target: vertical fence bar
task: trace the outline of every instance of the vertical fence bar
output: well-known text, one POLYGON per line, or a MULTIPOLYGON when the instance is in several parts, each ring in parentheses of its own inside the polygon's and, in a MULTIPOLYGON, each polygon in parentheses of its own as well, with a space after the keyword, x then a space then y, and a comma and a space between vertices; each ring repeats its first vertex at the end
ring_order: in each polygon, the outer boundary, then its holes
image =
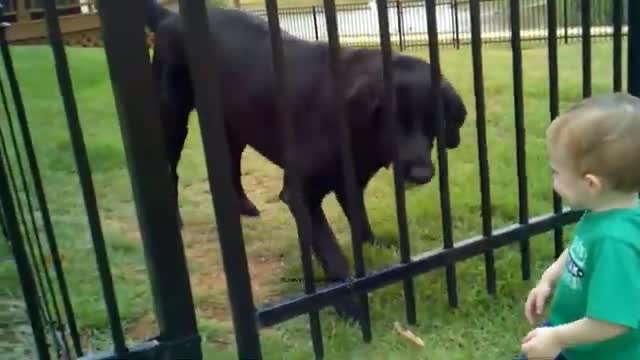
POLYGON ((640 97, 640 18, 631 16, 631 14, 640 14, 640 2, 631 0, 628 0, 628 10, 627 14, 628 18, 628 61, 627 65, 628 71, 628 75, 627 91, 634 96, 640 97))
MULTIPOLYGON (((558 116, 559 110, 559 94, 558 71, 557 31, 557 5, 556 0, 548 0, 547 7, 548 29, 548 60, 549 82, 549 106, 550 118, 552 121, 558 116)), ((554 240, 555 256, 559 257, 563 250, 563 242, 562 244, 563 231, 562 227, 556 227, 553 232, 554 234, 554 240)), ((556 215, 562 212, 562 204, 561 199, 555 191, 552 191, 553 201, 553 210, 556 215)))
POLYGON ((91 175, 91 171, 78 114, 76 102, 59 22, 54 0, 44 0, 44 6, 49 42, 53 52, 60 93, 63 98, 63 102, 71 137, 71 141, 91 232, 105 302, 111 328, 111 333, 116 354, 121 355, 127 352, 110 267, 104 237, 101 226, 94 186, 91 175))
POLYGON ((581 13, 582 35, 582 55, 583 65, 582 69, 583 85, 583 97, 590 97, 592 92, 591 85, 591 0, 581 0, 581 13))
MULTIPOLYGON (((51 314, 49 298, 46 291, 51 291, 50 296, 55 297, 51 287, 47 288, 45 284, 47 284, 43 278, 43 273, 46 272, 46 263, 41 264, 37 263, 39 259, 33 244, 34 240, 31 235, 24 213, 24 209, 20 198, 20 194, 11 163, 3 131, 0 128, 0 152, 3 156, 9 181, 8 182, 10 188, 13 188, 15 199, 15 204, 18 210, 19 219, 24 230, 24 238, 23 247, 26 242, 27 260, 31 259, 31 265, 35 274, 35 290, 41 295, 36 298, 40 307, 40 312, 44 318, 45 326, 50 328, 51 334, 55 334, 56 330, 54 327, 56 320, 61 324, 61 318, 58 310, 56 319, 51 314), (45 267, 41 270, 41 265, 45 267)), ((53 342, 55 350, 58 354, 63 353, 60 344, 56 341, 53 342)), ((64 352, 69 352, 66 340, 65 338, 64 345, 64 352)), ((13 201, 10 197, 6 201, 13 201)), ((19 148, 15 149, 17 155, 19 148)), ((37 232, 37 228, 33 231, 37 232)))
POLYGON ((183 243, 177 219, 175 215, 176 198, 171 195, 171 180, 163 157, 148 156, 148 152, 165 153, 164 135, 158 124, 161 117, 159 106, 159 93, 154 88, 144 29, 144 3, 126 0, 110 0, 99 3, 101 21, 108 67, 117 108, 120 128, 126 155, 144 251, 161 339, 167 342, 182 342, 182 346, 172 346, 170 357, 175 358, 202 359, 193 300, 183 243))
MULTIPOLYGON (((53 228, 42 181, 29 128, 27 123, 25 110, 13 65, 6 37, 5 27, 0 25, 0 46, 10 88, 14 100, 18 122, 20 127, 34 185, 37 200, 42 219, 51 257, 59 287, 68 323, 69 330, 77 357, 83 356, 73 308, 71 304, 67 283, 62 266, 56 239, 53 228)), ((2 81, 0 79, 0 89, 2 96, 3 103, 7 117, 11 117, 2 81)), ((2 10, 0 6, 0 15, 2 10)))
POLYGON ((198 114, 210 188, 217 223, 224 270, 232 314, 239 359, 254 359, 258 360, 262 358, 249 272, 239 211, 239 205, 233 189, 230 169, 230 159, 222 110, 221 92, 219 78, 218 54, 216 50, 217 35, 215 31, 216 24, 209 24, 204 0, 197 1, 180 0, 180 14, 183 18, 186 52, 193 81, 196 107, 198 114))
POLYGON ((30 267, 17 218, 14 204, 12 200, 4 164, 4 160, 0 156, 0 198, 4 199, 0 203, 6 222, 8 237, 16 264, 19 276, 20 282, 32 329, 37 352, 40 360, 49 360, 50 356, 40 312, 38 309, 38 302, 39 296, 31 267, 30 267))
MULTIPOLYGON (((51 313, 50 304, 47 294, 47 290, 45 286, 45 282, 42 277, 43 272, 41 270, 33 243, 33 239, 25 216, 19 189, 15 177, 9 156, 9 152, 6 143, 4 133, 0 128, 0 152, 4 157, 3 161, 6 163, 6 171, 8 175, 8 181, 9 191, 13 190, 13 194, 15 198, 15 202, 18 212, 18 218, 22 226, 24 233, 24 238, 23 247, 26 242, 27 260, 31 259, 31 263, 35 272, 35 280, 36 290, 42 295, 37 298, 46 325, 52 327, 53 322, 51 313)), ((53 343, 56 347, 56 351, 60 350, 57 343, 53 343)), ((15 151, 17 152, 20 150, 16 148, 15 151)), ((8 201, 14 201, 9 198, 8 201)))
MULTIPOLYGON (((399 147, 398 127, 395 120, 396 108, 396 104, 395 91, 393 85, 394 79, 391 60, 391 43, 385 1, 377 0, 378 17, 382 55, 384 88, 384 115, 385 123, 389 132, 393 137, 393 161, 395 165, 399 163, 398 147, 399 147)), ((406 205, 404 185, 404 175, 396 166, 393 169, 397 219, 398 223, 401 262, 406 264, 411 261, 406 205)), ((416 315, 415 294, 413 278, 411 277, 404 279, 403 284, 407 321, 410 324, 416 324, 416 315)))
POLYGON ((540 8, 536 7, 531 9, 536 15, 536 36, 541 36, 540 32, 542 32, 546 27, 548 30, 548 22, 545 20, 549 20, 546 17, 546 13, 538 10, 540 8))
MULTIPOLYGON (((7 115, 7 122, 9 126, 14 151, 21 181, 24 191, 32 227, 30 228, 28 223, 18 185, 9 154, 7 143, 4 133, 0 126, 0 147, 5 161, 9 187, 13 189, 14 195, 20 221, 24 230, 24 237, 26 245, 27 255, 31 260, 31 264, 35 273, 35 277, 36 291, 39 291, 38 303, 45 322, 53 334, 56 332, 55 324, 61 324, 62 320, 55 296, 55 294, 45 259, 43 253, 37 226, 35 222, 35 215, 31 202, 29 190, 24 173, 24 169, 11 118, 7 115), (51 304, 53 302, 55 317, 52 315, 51 304), (50 295, 52 299, 50 303, 49 299, 50 295)), ((64 350, 67 354, 69 350, 67 343, 65 336, 62 345, 56 341, 52 342, 57 353, 61 354, 64 346, 64 350)), ((8 114, 8 105, 3 91, 3 103, 8 114)), ((10 199, 6 201, 14 201, 10 199)))
POLYGON ((454 23, 455 39, 456 49, 460 49, 460 41, 459 20, 459 7, 458 0, 453 0, 454 19, 454 23))
POLYGON ((398 33, 398 38, 400 52, 404 50, 403 32, 402 9, 402 3, 400 0, 396 0, 396 9, 398 33))
MULTIPOLYGON (((440 203, 441 207, 444 248, 453 248, 453 241, 450 199, 448 175, 448 163, 445 140, 445 128, 441 87, 442 81, 442 75, 440 63, 438 44, 438 36, 436 12, 436 0, 426 0, 426 13, 428 26, 429 42, 429 57, 431 62, 432 96, 432 102, 436 107, 436 119, 438 126, 437 146, 440 194, 440 203)), ((458 300, 455 264, 446 265, 446 274, 449 303, 452 307, 458 307, 458 300)))
MULTIPOLYGON (((490 239, 492 235, 492 220, 489 167, 487 145, 484 88, 481 33, 482 35, 482 26, 480 18, 480 0, 470 0, 470 13, 474 82, 474 93, 476 100, 476 119, 478 154, 480 177, 481 208, 482 210, 482 228, 483 236, 490 239)), ((494 252, 490 250, 485 253, 485 262, 486 282, 487 292, 492 295, 496 293, 496 277, 494 252)))
POLYGON ((420 23, 420 32, 424 37, 425 42, 423 46, 428 47, 428 43, 429 41, 427 28, 426 13, 422 16, 421 11, 425 7, 425 3, 424 1, 414 4, 415 11, 411 13, 414 23, 420 23))
MULTIPOLYGON (((498 3, 502 6, 501 12, 502 14, 506 14, 509 10, 510 9, 509 5, 506 1, 502 1, 498 3)), ((503 21, 503 27, 499 30, 503 30, 507 31, 509 27, 509 22, 508 24, 509 19, 505 16, 502 17, 503 21)), ((508 41, 508 37, 503 40, 508 41)), ((500 35, 497 36, 500 37, 500 35)))
MULTIPOLYGON (((449 34, 451 37, 451 45, 454 49, 456 47, 455 40, 455 31, 454 27, 455 19, 455 14, 453 6, 453 2, 451 0, 451 2, 443 4, 443 9, 444 10, 448 9, 445 7, 448 5, 448 8, 451 17, 445 20, 449 20, 451 25, 449 34)), ((437 12, 438 0, 436 0, 436 14, 437 12)), ((445 21, 445 26, 447 25, 445 21)))
POLYGON ((622 34, 623 12, 623 0, 613 0, 613 25, 614 29, 613 36, 613 89, 616 93, 622 90, 622 34))
POLYGON ((564 32, 564 41, 566 45, 568 42, 568 8, 567 1, 569 0, 563 0, 563 12, 564 32))
MULTIPOLYGON (((528 195, 526 165, 524 113, 523 94, 522 65, 522 58, 520 28, 520 4, 519 0, 511 0, 511 11, 510 15, 511 25, 511 40, 513 68, 513 79, 515 114, 516 146, 519 206, 519 223, 523 225, 528 223, 529 218, 528 203, 528 195)), ((530 277, 530 249, 528 236, 524 236, 520 241, 521 261, 521 267, 523 279, 527 281, 530 277)))
MULTIPOLYGON (((522 19, 521 25, 521 29, 523 29, 528 32, 530 30, 535 30, 538 28, 540 28, 539 15, 537 10, 535 4, 527 4, 526 0, 523 1, 525 7, 526 7, 524 15, 522 19)), ((525 36, 525 42, 527 39, 525 36)))
POLYGON ((5 217, 1 206, 0 207, 0 232, 2 236, 4 236, 7 241, 8 242, 9 242, 5 217))
MULTIPOLYGON (((8 103, 2 82, 0 81, 0 94, 3 104, 13 146, 15 150, 15 157, 22 186, 24 191, 27 208, 30 217, 35 243, 35 252, 31 241, 29 244, 37 274, 43 294, 43 298, 48 309, 49 304, 47 294, 47 290, 51 297, 51 302, 56 319, 58 321, 57 330, 61 332, 62 347, 66 353, 70 353, 66 333, 62 327, 63 322, 58 304, 57 298, 46 260, 44 254, 39 228, 36 222, 35 210, 32 203, 31 194, 26 178, 22 157, 19 147, 12 117, 8 109, 8 103), (38 260, 42 269, 42 273, 38 269, 38 260), (41 277, 44 276, 44 281, 41 277)), ((56 346, 61 345, 55 342, 56 346)), ((49 324, 53 327, 53 323, 49 324)), ((49 315, 51 319, 51 313, 49 315)))
MULTIPOLYGON (((304 207, 302 196, 302 185, 300 175, 299 162, 292 158, 295 153, 295 132, 290 110, 287 106, 287 99, 289 90, 285 68, 285 58, 276 0, 267 0, 266 4, 272 52, 272 58, 278 92, 278 100, 277 111, 281 122, 282 136, 284 140, 283 150, 286 161, 286 175, 289 188, 295 195, 291 198, 292 208, 298 227, 299 242, 303 256, 302 260, 305 294, 315 293, 315 285, 310 255, 311 242, 312 236, 310 215, 308 209, 304 207)), ((309 316, 312 344, 316 358, 323 358, 324 354, 321 326, 318 311, 311 311, 309 316)))
POLYGON ((319 39, 319 33, 317 15, 317 10, 315 4, 312 8, 313 21, 314 29, 315 40, 318 41, 319 39))
MULTIPOLYGON (((337 14, 334 0, 324 0, 324 4, 329 43, 329 64, 331 76, 331 88, 335 98, 335 106, 337 121, 340 125, 342 167, 342 171, 347 201, 347 211, 354 215, 348 217, 352 232, 353 252, 355 272, 355 277, 359 278, 366 275, 362 249, 366 234, 363 233, 363 225, 365 220, 362 215, 364 210, 363 194, 357 192, 354 167, 351 151, 350 133, 349 124, 345 121, 344 106, 344 86, 339 65, 340 57, 340 47, 337 22, 337 14)), ((371 331, 368 295, 364 293, 358 295, 360 304, 361 315, 360 320, 364 342, 370 342, 372 337, 371 331)), ((388 16, 385 5, 384 14, 388 16)))

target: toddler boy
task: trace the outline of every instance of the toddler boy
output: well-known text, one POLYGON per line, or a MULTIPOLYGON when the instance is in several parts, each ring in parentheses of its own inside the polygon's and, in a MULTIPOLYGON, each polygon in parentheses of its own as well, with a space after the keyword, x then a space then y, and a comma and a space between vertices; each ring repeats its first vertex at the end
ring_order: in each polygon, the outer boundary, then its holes
POLYGON ((640 99, 627 94, 618 93, 597 96, 584 100, 553 121, 547 131, 547 142, 555 190, 571 208, 584 210, 568 248, 544 273, 535 288, 531 290, 525 305, 525 315, 532 325, 542 313, 547 299, 554 292, 549 319, 544 325, 529 332, 522 341, 522 352, 530 359, 603 360, 621 360, 640 359, 640 208, 638 198, 640 187, 640 99))

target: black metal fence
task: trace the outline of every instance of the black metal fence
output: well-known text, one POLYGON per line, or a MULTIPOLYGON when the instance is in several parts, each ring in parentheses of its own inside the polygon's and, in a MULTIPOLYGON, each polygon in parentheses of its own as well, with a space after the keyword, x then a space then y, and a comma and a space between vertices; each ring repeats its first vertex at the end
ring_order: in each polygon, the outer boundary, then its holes
MULTIPOLYGON (((157 119, 161 116, 160 98, 153 79, 144 33, 145 8, 143 2, 111 0, 100 3, 106 52, 131 177, 160 333, 143 344, 126 345, 114 291, 93 184, 54 2, 44 0, 47 27, 73 148, 111 330, 113 353, 83 354, 39 170, 29 126, 4 27, 0 31, 0 48, 17 118, 11 115, 3 81, 0 87, 9 133, 0 133, 0 224, 4 236, 10 240, 40 359, 51 359, 50 347, 69 358, 116 359, 201 359, 202 355, 185 258, 170 178, 164 156, 150 156, 146 153, 164 154, 167 145, 157 119), (51 260, 55 276, 51 276, 44 252, 51 260), (20 128, 22 146, 18 140, 16 126, 20 128)), ((511 0, 509 22, 513 67, 519 203, 519 223, 500 229, 492 229, 481 43, 484 25, 482 14, 483 1, 469 0, 469 40, 472 47, 474 87, 482 212, 482 235, 453 244, 448 181, 447 143, 437 140, 437 149, 444 248, 411 258, 403 191, 406 174, 394 167, 401 256, 397 265, 374 271, 365 271, 361 247, 367 234, 361 231, 362 218, 350 217, 354 245, 355 275, 323 288, 316 288, 311 265, 311 255, 318 218, 303 195, 305 189, 303 164, 287 152, 282 166, 286 169, 288 202, 297 225, 304 276, 304 294, 271 305, 254 306, 240 220, 238 201, 234 194, 225 127, 220 79, 225 75, 221 67, 220 38, 216 33, 216 23, 207 23, 204 1, 182 0, 180 4, 185 26, 185 47, 193 84, 195 107, 199 115, 213 204, 216 216, 239 359, 261 359, 259 328, 281 323, 297 316, 308 314, 315 355, 322 358, 323 346, 318 310, 354 296, 364 340, 372 341, 366 293, 399 282, 403 282, 408 323, 417 322, 412 278, 438 268, 446 268, 449 303, 457 306, 456 263, 475 256, 485 255, 487 293, 495 293, 496 283, 493 250, 514 242, 520 242, 523 279, 530 276, 528 237, 553 230, 556 255, 562 251, 561 228, 577 220, 580 213, 563 210, 556 196, 552 213, 531 219, 528 212, 523 113, 521 6, 526 2, 511 0)), ((291 110, 286 101, 291 90, 276 0, 267 0, 267 6, 279 128, 283 133, 283 144, 295 144, 291 110)), ((338 20, 334 2, 325 0, 329 86, 336 118, 346 118, 344 97, 349 84, 341 74, 340 59, 344 49, 338 42, 338 20)), ((392 87, 396 74, 391 66, 392 39, 386 1, 377 2, 384 86, 383 117, 394 140, 399 132, 394 114, 399 101, 392 87)), ((435 1, 426 1, 427 29, 433 86, 431 102, 435 106, 438 139, 446 139, 439 59, 438 7, 435 1)), ((563 1, 548 0, 546 10, 550 100, 549 116, 552 120, 558 113, 558 21, 557 5, 563 1)), ((340 120, 339 139, 342 175, 336 185, 346 197, 346 213, 357 214, 361 203, 356 186, 347 122, 340 120)), ((614 91, 622 89, 623 0, 611 1, 613 20, 614 91)), ((629 23, 629 92, 640 96, 640 21, 629 23)), ((583 47, 583 97, 591 95, 590 1, 582 1, 581 36, 583 47)), ((640 5, 633 1, 628 3, 629 13, 639 13, 640 5)), ((400 154, 393 152, 395 162, 400 154)))
MULTIPOLYGON (((401 50, 414 47, 420 47, 428 44, 428 25, 425 2, 418 0, 392 0, 387 2, 390 35, 392 46, 401 50)), ((347 46, 380 47, 377 9, 373 2, 367 3, 341 4, 336 5, 337 23, 341 44, 347 46)), ((438 41, 440 45, 458 47, 471 44, 472 39, 471 22, 471 4, 469 0, 436 0, 436 20, 438 24, 438 41)), ((307 7, 287 7, 278 10, 282 29, 303 39, 327 41, 326 10, 323 6, 309 6, 307 7)), ((507 43, 511 40, 510 17, 510 2, 503 0, 481 0, 479 6, 480 18, 483 25, 481 35, 482 43, 507 43)), ((547 10, 547 1, 533 0, 521 0, 519 4, 521 41, 545 41, 548 35, 549 14, 547 10)), ((556 30, 559 36, 565 43, 580 40, 582 35, 581 18, 581 0, 557 0, 556 5, 556 30)), ((592 0, 590 6, 591 38, 612 38, 614 29, 614 13, 611 0, 592 0)), ((627 13, 623 5, 622 20, 623 26, 622 33, 626 35, 627 13)), ((267 14, 266 10, 261 9, 249 11, 266 18, 267 14)))

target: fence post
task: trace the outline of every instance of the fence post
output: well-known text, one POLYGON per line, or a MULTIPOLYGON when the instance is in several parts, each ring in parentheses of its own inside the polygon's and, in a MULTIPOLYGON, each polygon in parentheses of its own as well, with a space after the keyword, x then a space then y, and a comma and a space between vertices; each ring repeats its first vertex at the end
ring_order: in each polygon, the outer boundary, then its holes
POLYGON ((313 22, 314 26, 315 36, 316 41, 320 40, 319 39, 319 34, 317 16, 317 12, 315 4, 313 7, 312 5, 313 22))
POLYGON ((201 359, 202 355, 185 254, 175 210, 177 205, 171 193, 171 180, 163 154, 165 145, 162 129, 159 125, 160 114, 158 93, 154 90, 144 27, 144 3, 139 1, 121 0, 100 1, 99 8, 108 66, 131 180, 145 256, 154 302, 155 312, 160 332, 158 340, 167 343, 167 356, 171 358, 201 359), (147 152, 154 152, 150 157, 147 152))
MULTIPOLYGON (((451 22, 452 27, 455 27, 455 12, 454 5, 452 0, 448 3, 448 4, 450 8, 451 22)), ((451 44, 454 48, 455 46, 455 30, 454 28, 451 32, 452 35, 451 44)), ((435 5, 437 10, 438 3, 438 0, 433 0, 437 2, 436 3, 435 5)), ((447 4, 446 2, 445 4, 441 4, 446 6, 447 4)))
POLYGON ((205 0, 179 0, 180 15, 184 22, 185 46, 187 62, 192 75, 196 109, 199 120, 209 183, 216 220, 227 288, 235 334, 238 358, 243 359, 261 360, 262 356, 251 284, 238 201, 233 190, 232 178, 230 171, 230 157, 227 142, 225 124, 221 107, 222 101, 218 63, 217 44, 217 33, 210 31, 217 26, 208 20, 205 0))
MULTIPOLYGON (((640 97, 640 20, 637 16, 633 17, 629 15, 628 19, 628 92, 633 95, 640 97)), ((640 3, 637 1, 628 1, 628 14, 638 13, 640 10, 640 3)))
POLYGON ((568 15, 567 4, 567 0, 563 0, 563 12, 564 32, 564 41, 566 45, 568 42, 568 15))
POLYGON ((459 22, 458 1, 459 0, 453 0, 454 19, 454 23, 455 39, 456 49, 460 49, 460 41, 459 22))
POLYGON ((398 38, 400 51, 403 51, 405 46, 404 47, 403 31, 403 27, 402 4, 400 0, 396 0, 397 16, 398 38))
POLYGON ((613 35, 613 48, 614 52, 613 59, 613 90, 617 92, 622 90, 622 29, 624 9, 623 0, 613 0, 613 24, 614 28, 613 35))

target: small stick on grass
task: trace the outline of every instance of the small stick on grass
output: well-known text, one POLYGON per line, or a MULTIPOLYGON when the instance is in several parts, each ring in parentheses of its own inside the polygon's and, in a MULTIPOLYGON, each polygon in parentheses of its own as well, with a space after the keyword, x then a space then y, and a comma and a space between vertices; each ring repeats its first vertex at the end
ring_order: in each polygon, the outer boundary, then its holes
POLYGON ((395 329, 399 334, 407 339, 417 346, 422 348, 425 346, 423 340, 413 334, 410 330, 404 329, 402 327, 398 321, 394 322, 394 327, 395 329))

